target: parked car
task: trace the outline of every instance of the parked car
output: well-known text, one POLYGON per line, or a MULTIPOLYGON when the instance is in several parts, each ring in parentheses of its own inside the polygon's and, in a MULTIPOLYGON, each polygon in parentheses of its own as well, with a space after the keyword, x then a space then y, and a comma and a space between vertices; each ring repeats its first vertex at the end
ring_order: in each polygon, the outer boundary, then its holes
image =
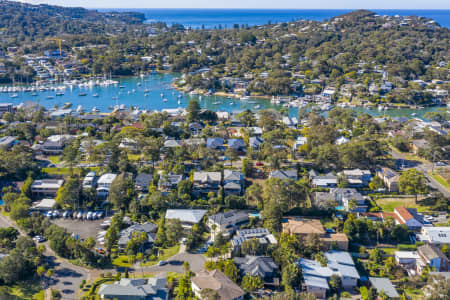
POLYGON ((164 260, 162 260, 158 262, 158 266, 163 266, 168 264, 168 262, 164 260))
POLYGON ((81 219, 83 214, 83 213, 84 212, 80 211, 76 214, 76 218, 79 219, 81 219))
POLYGON ((37 235, 33 237, 33 240, 38 243, 44 242, 45 240, 45 238, 44 237, 40 235, 37 235))
POLYGON ((52 215, 55 219, 56 218, 60 217, 60 215, 58 211, 56 210, 55 209, 52 213, 52 215))
POLYGON ((93 213, 90 211, 88 213, 87 211, 86 218, 88 220, 92 220, 93 219, 92 216, 93 213))

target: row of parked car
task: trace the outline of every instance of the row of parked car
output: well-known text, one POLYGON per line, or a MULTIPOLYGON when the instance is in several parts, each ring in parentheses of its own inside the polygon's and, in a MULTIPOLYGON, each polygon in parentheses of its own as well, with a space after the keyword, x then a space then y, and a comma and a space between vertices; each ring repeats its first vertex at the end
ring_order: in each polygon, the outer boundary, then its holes
POLYGON ((44 215, 50 218, 59 218, 59 217, 76 219, 83 220, 93 220, 100 219, 104 217, 104 212, 102 211, 75 211, 67 210, 61 213, 61 212, 57 210, 52 210, 54 211, 47 211, 44 215))

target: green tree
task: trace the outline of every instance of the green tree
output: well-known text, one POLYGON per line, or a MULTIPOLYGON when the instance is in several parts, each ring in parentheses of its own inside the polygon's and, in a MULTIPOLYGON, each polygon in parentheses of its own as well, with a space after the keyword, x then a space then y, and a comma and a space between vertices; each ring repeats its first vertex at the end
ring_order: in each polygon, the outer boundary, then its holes
POLYGON ((258 276, 245 275, 242 279, 241 287, 247 292, 252 292, 254 291, 262 288, 264 284, 260 277, 258 276))
POLYGON ((188 115, 187 116, 188 121, 191 122, 199 121, 200 117, 200 109, 201 109, 200 105, 198 101, 194 99, 193 99, 188 102, 187 111, 188 115))
POLYGON ((300 284, 301 280, 301 270, 294 262, 283 267, 282 272, 282 280, 281 282, 285 289, 285 290, 290 291, 297 288, 300 284))
POLYGON ((417 204, 417 200, 418 194, 426 193, 427 189, 425 177, 422 172, 414 168, 405 171, 400 175, 399 182, 399 188, 401 192, 411 195, 415 195, 415 200, 417 204))

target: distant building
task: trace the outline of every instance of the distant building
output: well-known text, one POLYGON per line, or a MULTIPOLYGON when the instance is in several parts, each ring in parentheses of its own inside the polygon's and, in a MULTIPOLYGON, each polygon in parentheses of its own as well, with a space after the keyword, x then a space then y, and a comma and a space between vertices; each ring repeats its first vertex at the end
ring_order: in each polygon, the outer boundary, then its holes
POLYGON ((193 177, 193 192, 198 195, 206 195, 210 192, 217 193, 220 187, 222 179, 222 174, 219 172, 205 172, 194 172, 193 177))

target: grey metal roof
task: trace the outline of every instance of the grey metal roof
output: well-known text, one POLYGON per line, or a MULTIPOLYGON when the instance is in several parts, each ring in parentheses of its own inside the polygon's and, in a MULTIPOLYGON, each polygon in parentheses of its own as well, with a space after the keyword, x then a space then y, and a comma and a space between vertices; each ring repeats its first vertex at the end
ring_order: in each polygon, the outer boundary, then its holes
POLYGON ((369 277, 369 280, 373 286, 377 289, 377 290, 379 294, 382 290, 388 297, 392 298, 396 298, 400 296, 391 282, 388 278, 369 277))
POLYGON ((267 276, 271 275, 277 271, 278 267, 274 261, 271 257, 257 256, 251 256, 247 255, 246 257, 237 257, 233 260, 243 272, 252 276, 259 276, 263 278, 267 276))
POLYGON ((195 224, 200 222, 205 214, 206 214, 207 210, 195 209, 167 209, 165 218, 168 219, 178 219, 182 222, 192 223, 195 224))

